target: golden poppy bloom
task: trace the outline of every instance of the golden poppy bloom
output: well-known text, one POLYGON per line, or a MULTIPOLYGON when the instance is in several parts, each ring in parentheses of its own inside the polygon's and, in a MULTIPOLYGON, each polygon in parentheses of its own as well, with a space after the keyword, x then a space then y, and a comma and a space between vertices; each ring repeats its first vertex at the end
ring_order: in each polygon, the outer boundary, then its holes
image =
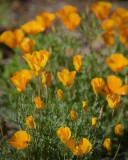
POLYGON ((115 130, 115 134, 120 135, 118 136, 123 136, 124 134, 121 124, 117 124, 119 125, 116 125, 115 130))
POLYGON ((118 27, 120 27, 124 24, 125 24, 128 19, 128 10, 124 8, 118 8, 112 13, 111 18, 118 27))
POLYGON ((22 72, 15 72, 10 79, 13 83, 17 89, 18 92, 25 92, 26 91, 26 87, 30 80, 31 80, 32 76, 31 72, 29 70, 25 69, 24 69, 22 70, 20 71, 22 72))
POLYGON ((64 144, 69 140, 71 136, 71 132, 69 127, 60 127, 56 132, 59 137, 64 144))
POLYGON ((115 53, 117 54, 114 54, 107 59, 106 62, 111 69, 116 72, 120 72, 121 71, 128 65, 128 60, 122 55, 124 54, 119 53, 115 53))
POLYGON ((79 156, 84 155, 82 154, 88 153, 91 149, 92 145, 88 139, 84 138, 83 138, 79 140, 79 145, 77 146, 75 145, 76 141, 73 139, 68 140, 66 144, 67 147, 72 151, 74 155, 79 156))
POLYGON ((37 128, 36 127, 36 126, 32 116, 30 116, 26 118, 26 125, 31 129, 37 128))
POLYGON ((81 71, 82 69, 82 56, 80 55, 75 55, 73 60, 73 64, 75 67, 76 71, 81 71))
POLYGON ((120 95, 124 95, 128 94, 128 85, 122 85, 122 82, 120 78, 114 75, 111 75, 107 77, 107 85, 105 85, 104 89, 106 93, 104 94, 111 94, 120 95))
POLYGON ((74 120, 78 120, 78 117, 75 111, 73 110, 71 110, 70 113, 71 119, 74 120))
POLYGON ((108 32, 113 30, 114 28, 115 23, 114 22, 112 19, 108 19, 104 21, 101 23, 101 28, 106 31, 108 32))
POLYGON ((105 85, 105 81, 101 78, 94 78, 91 80, 91 84, 95 93, 96 95, 97 93, 97 95, 101 93, 105 85))
POLYGON ((112 6, 112 4, 108 2, 102 1, 100 1, 96 3, 91 6, 91 8, 94 13, 98 19, 103 20, 107 19, 109 15, 110 10, 112 6))
POLYGON ((30 139, 30 134, 29 134, 25 131, 17 131, 9 140, 9 145, 13 146, 14 147, 17 149, 24 149, 28 146, 30 139))
POLYGON ((28 54, 23 55, 23 58, 26 60, 30 67, 35 73, 35 75, 39 76, 38 75, 38 74, 41 70, 42 71, 46 64, 49 58, 50 53, 48 51, 44 50, 39 50, 41 51, 34 51, 32 54, 32 55, 28 53, 28 54))
POLYGON ((59 88, 57 92, 60 99, 61 100, 63 101, 65 97, 64 96, 63 91, 60 89, 59 88))
POLYGON ((106 138, 103 144, 104 148, 105 148, 109 151, 111 151, 111 139, 110 138, 106 138))
POLYGON ((45 25, 45 28, 49 27, 55 18, 55 14, 47 12, 44 12, 40 13, 40 14, 36 16, 37 21, 39 21, 44 27, 45 25))
POLYGON ((97 128, 97 117, 93 117, 92 120, 92 128, 95 129, 97 128))
POLYGON ((87 101, 83 101, 83 111, 86 112, 87 112, 87 101))
POLYGON ((81 20, 80 17, 76 12, 77 12, 77 8, 73 6, 69 5, 66 6, 62 8, 62 9, 57 11, 56 14, 63 22, 65 24, 66 28, 72 31, 78 26, 81 20))
POLYGON ((58 72, 58 75, 59 79, 64 86, 68 86, 69 87, 73 82, 75 77, 76 71, 71 71, 71 73, 68 69, 64 69, 60 72, 58 72))
POLYGON ((22 51, 26 53, 31 53, 32 51, 32 49, 35 44, 35 40, 33 38, 31 41, 29 37, 25 37, 22 42, 21 42, 19 46, 22 51))
POLYGON ((117 97, 116 95, 109 95, 111 94, 107 95, 107 98, 106 99, 108 102, 109 107, 113 109, 117 109, 119 107, 120 101, 120 96, 117 97))
POLYGON ((34 21, 30 21, 21 26, 21 27, 25 32, 29 34, 34 35, 40 32, 43 32, 45 30, 45 26, 40 23, 39 21, 33 20, 34 21))
POLYGON ((42 102, 40 97, 36 97, 35 99, 34 97, 34 101, 36 105, 37 110, 38 109, 40 109, 44 108, 44 106, 43 102, 42 102))
POLYGON ((127 47, 128 47, 128 24, 124 24, 126 25, 122 25, 119 29, 118 27, 117 33, 118 31, 120 41, 127 47))
POLYGON ((64 6, 60 11, 59 9, 56 13, 59 18, 63 15, 67 15, 71 13, 76 13, 77 12, 77 8, 71 5, 68 5, 64 6))
POLYGON ((49 72, 44 71, 43 73, 42 71, 42 84, 46 87, 48 87, 51 83, 51 73, 49 72))
POLYGON ((115 31, 111 30, 113 31, 106 32, 102 34, 102 39, 103 37, 104 42, 108 48, 109 47, 110 47, 114 45, 115 40, 114 35, 115 37, 115 31))
POLYGON ((4 32, 0 35, 0 42, 5 44, 6 45, 11 48, 13 48, 19 45, 19 44, 22 40, 24 36, 24 34, 22 30, 20 29, 15 29, 17 30, 13 30, 15 31, 13 32, 9 30, 4 32))

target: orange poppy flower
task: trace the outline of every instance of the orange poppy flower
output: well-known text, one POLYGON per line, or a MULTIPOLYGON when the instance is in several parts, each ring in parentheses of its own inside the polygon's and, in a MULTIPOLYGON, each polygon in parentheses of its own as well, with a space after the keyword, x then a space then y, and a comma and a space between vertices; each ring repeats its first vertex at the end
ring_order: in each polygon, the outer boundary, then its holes
POLYGON ((78 120, 78 117, 75 111, 73 110, 71 110, 70 113, 71 119, 74 120, 78 120))
POLYGON ((107 59, 106 62, 111 69, 116 72, 120 72, 121 71, 128 65, 128 60, 122 55, 124 54, 117 53, 115 54, 114 54, 107 59))
POLYGON ((94 78, 91 80, 91 84, 95 93, 96 95, 97 93, 97 95, 101 93, 105 86, 105 81, 101 78, 94 78))
POLYGON ((87 112, 87 101, 83 101, 83 111, 86 112, 87 112))
POLYGON ((36 76, 38 76, 38 74, 41 70, 42 71, 46 64, 49 58, 50 53, 48 51, 44 50, 39 50, 41 51, 34 51, 32 55, 31 54, 27 54, 23 55, 23 58, 27 61, 29 65, 32 70, 33 71, 34 71, 36 76))
POLYGON ((73 64, 75 67, 76 71, 81 71, 82 69, 82 56, 80 55, 75 55, 73 60, 73 64))
POLYGON ((15 133, 9 140, 9 145, 10 145, 16 148, 17 149, 24 149, 28 146, 30 139, 30 134, 26 134, 28 133, 25 131, 19 131, 15 133))
POLYGON ((42 71, 42 84, 46 87, 47 86, 48 87, 51 83, 51 73, 49 72, 44 71, 43 73, 42 71))
POLYGON ((44 108, 44 104, 42 102, 40 97, 36 97, 35 99, 34 97, 34 101, 36 105, 37 110, 38 109, 40 109, 44 108))
POLYGON ((103 144, 104 148, 105 148, 109 151, 111 151, 111 139, 110 138, 106 138, 103 144))
POLYGON ((5 44, 6 45, 11 48, 13 48, 19 45, 19 44, 22 40, 24 36, 24 34, 22 30, 21 29, 17 29, 15 30, 14 31, 14 32, 8 30, 8 31, 3 32, 0 36, 0 42, 5 44))
POLYGON ((32 49, 35 44, 35 40, 33 38, 31 41, 29 37, 25 37, 22 42, 21 42, 19 46, 22 51, 26 53, 31 53, 32 51, 32 49))
POLYGON ((114 45, 115 40, 114 35, 115 37, 115 31, 111 30, 113 31, 106 32, 102 34, 102 39, 103 37, 104 42, 108 48, 109 47, 110 47, 114 45))
POLYGON ((36 127, 36 126, 32 116, 30 116, 26 118, 26 125, 31 129, 37 128, 36 127))
POLYGON ((76 71, 71 71, 71 73, 68 69, 64 69, 60 72, 58 72, 58 76, 60 81, 61 81, 64 86, 68 86, 69 87, 73 82, 75 77, 76 71))
POLYGON ((97 117, 93 117, 92 120, 92 128, 95 129, 97 128, 97 117))
POLYGON ((11 78, 10 79, 14 84, 17 89, 18 92, 25 92, 26 91, 26 87, 30 80, 31 80, 32 76, 31 72, 29 70, 25 69, 24 69, 20 72, 15 72, 11 78))
POLYGON ((114 28, 115 23, 114 22, 112 19, 108 19, 104 21, 101 23, 101 28, 106 31, 108 32, 113 30, 114 28))
POLYGON ((113 18, 114 23, 119 27, 120 27, 125 24, 128 19, 128 10, 124 8, 118 8, 112 13, 111 18, 112 20, 113 18))
POLYGON ((45 25, 45 28, 49 27, 55 18, 55 14, 47 12, 44 12, 40 13, 40 14, 36 16, 37 21, 39 21, 44 27, 45 25))
POLYGON ((61 16, 65 15, 69 15, 71 13, 76 13, 77 12, 77 8, 71 5, 68 5, 64 6, 60 11, 59 9, 56 13, 59 18, 61 18, 61 16))
POLYGON ((108 94, 120 95, 124 95, 128 94, 128 85, 122 85, 122 83, 121 79, 114 75, 111 75, 107 77, 107 85, 104 86, 105 94, 104 92, 102 93, 107 95, 108 94))
POLYGON ((127 47, 128 47, 128 24, 124 24, 126 25, 122 25, 119 29, 118 27, 117 33, 118 31, 120 41, 127 47))
POLYGON ((79 156, 84 155, 82 154, 88 153, 91 149, 92 145, 88 139, 84 138, 83 138, 79 140, 79 145, 77 146, 75 145, 76 141, 73 139, 68 140, 66 144, 67 147, 72 151, 74 155, 79 156))
POLYGON ((108 2, 102 1, 100 1, 96 3, 91 6, 91 8, 94 13, 98 19, 103 20, 107 19, 109 15, 110 10, 112 6, 112 4, 108 2))
POLYGON ((113 109, 117 109, 119 107, 120 101, 120 96, 117 97, 116 95, 112 95, 108 94, 106 99, 108 102, 109 107, 113 109))
POLYGON ((42 25, 39 21, 33 20, 34 21, 30 21, 21 26, 21 27, 25 32, 29 34, 34 35, 40 32, 43 32, 45 30, 45 26, 42 25))
POLYGON ((70 139, 71 135, 71 132, 69 127, 60 127, 56 132, 58 136, 59 136, 61 140, 64 144, 68 142, 67 141, 70 139))
POLYGON ((121 136, 125 135, 124 134, 121 124, 117 124, 119 125, 116 125, 115 130, 115 134, 121 136))
POLYGON ((63 22, 65 24, 66 28, 72 31, 75 30, 75 29, 79 24, 81 20, 80 17, 76 12, 77 12, 77 8, 73 6, 69 5, 62 8, 62 9, 57 11, 56 14, 63 22))
POLYGON ((60 99, 61 100, 63 101, 65 97, 64 96, 63 91, 60 89, 59 88, 57 92, 60 99))

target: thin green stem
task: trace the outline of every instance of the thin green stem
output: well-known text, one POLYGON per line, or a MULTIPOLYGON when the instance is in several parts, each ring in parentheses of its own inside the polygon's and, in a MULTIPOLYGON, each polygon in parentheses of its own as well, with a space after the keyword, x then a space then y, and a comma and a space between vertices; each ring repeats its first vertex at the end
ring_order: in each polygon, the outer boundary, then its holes
POLYGON ((36 78, 34 76, 34 98, 36 94, 36 78))
MULTIPOLYGON (((38 130, 39 132, 40 121, 39 122, 40 118, 38 121, 38 130)), ((40 116, 40 112, 41 112, 39 109, 39 114, 40 116)))
POLYGON ((41 132, 43 136, 43 127, 42 123, 43 121, 42 110, 40 110, 41 123, 41 132))
POLYGON ((75 138, 76 140, 77 132, 77 119, 76 121, 75 132, 75 138))
POLYGON ((39 83, 38 90, 39 96, 40 98, 41 86, 41 78, 39 73, 38 81, 39 79, 39 83))
POLYGON ((22 107, 23 111, 25 111, 24 98, 23 92, 21 95, 22 101, 22 107))
POLYGON ((48 89, 46 85, 46 116, 47 116, 48 104, 48 89))
POLYGON ((3 132, 2 124, 2 120, 0 126, 1 133, 1 137, 5 136, 4 135, 3 132))
POLYGON ((114 108, 113 110, 110 122, 106 131, 105 137, 106 136, 109 130, 111 123, 113 119, 114 113, 114 108))
POLYGON ((65 157, 66 153, 65 144, 64 146, 64 160, 66 160, 65 157))
POLYGON ((120 147, 120 142, 117 149, 117 150, 113 159, 114 160, 115 160, 118 154, 120 147))
POLYGON ((63 104, 63 127, 64 125, 64 102, 62 102, 63 104))

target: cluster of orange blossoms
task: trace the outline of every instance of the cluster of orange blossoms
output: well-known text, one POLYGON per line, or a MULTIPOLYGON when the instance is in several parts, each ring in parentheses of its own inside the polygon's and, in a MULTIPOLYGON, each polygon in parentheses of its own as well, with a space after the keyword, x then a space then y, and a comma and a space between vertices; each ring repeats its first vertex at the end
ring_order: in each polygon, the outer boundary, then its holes
POLYGON ((99 20, 102 20, 101 27, 105 32, 102 35, 104 41, 107 47, 109 47, 113 46, 115 40, 114 35, 115 37, 115 30, 116 30, 119 36, 120 41, 127 47, 128 47, 128 23, 127 25, 128 19, 128 10, 123 8, 117 8, 111 15, 109 19, 107 19, 109 16, 110 11, 112 7, 112 4, 110 2, 100 1, 95 4, 92 5, 91 8, 94 13, 99 20))
POLYGON ((76 141, 74 139, 70 139, 71 135, 71 132, 69 127, 60 127, 56 132, 57 134, 60 138, 63 143, 72 151, 74 155, 79 156, 83 155, 84 153, 88 153, 91 149, 92 145, 88 139, 84 138, 80 139, 79 141, 79 145, 77 146, 75 145, 76 141))
POLYGON ((69 5, 62 8, 62 9, 57 11, 56 14, 63 22, 65 24, 66 28, 72 31, 78 26, 81 20, 80 16, 75 12, 77 12, 77 8, 73 6, 69 5))
MULTIPOLYGON (((14 84, 18 92, 25 92, 28 84, 32 77, 36 77, 40 76, 40 72, 42 72, 42 85, 46 87, 50 86, 51 82, 51 73, 43 70, 49 58, 50 54, 49 52, 45 50, 35 51, 31 54, 33 47, 35 43, 35 40, 23 36, 25 31, 28 34, 36 34, 43 31, 48 27, 49 27, 55 18, 55 14, 46 12, 44 12, 36 16, 36 20, 31 21, 21 26, 22 30, 18 29, 13 32, 11 31, 6 31, 1 34, 0 38, 0 42, 4 43, 11 48, 19 46, 24 53, 23 57, 27 62, 31 70, 24 69, 20 72, 15 72, 10 79, 14 84)), ((104 20, 101 25, 104 30, 106 31, 103 35, 105 42, 108 47, 114 44, 114 36, 115 32, 114 30, 114 26, 117 25, 120 39, 127 47, 128 45, 128 39, 127 35, 123 32, 122 28, 127 28, 127 10, 118 9, 112 14, 111 19, 107 19, 109 15, 110 10, 112 6, 111 3, 102 1, 98 2, 91 7, 98 19, 104 20), (120 10, 123 11, 124 15, 120 14, 120 10)), ((96 95, 102 94, 106 95, 106 99, 110 108, 115 109, 119 108, 120 100, 120 96, 128 94, 128 85, 123 85, 121 79, 114 75, 109 75, 107 78, 107 83, 101 78, 94 78, 91 80, 91 84, 96 95)), ((60 127, 56 132, 59 137, 64 144, 72 151, 74 155, 79 156, 84 155, 82 154, 87 153, 92 149, 92 145, 88 139, 84 138, 80 139, 77 147, 75 139, 70 139, 71 135, 70 127, 60 127)), ((64 7, 60 10, 55 13, 63 22, 69 30, 74 30, 79 24, 81 19, 77 13, 77 9, 74 7, 69 5, 64 7)), ((77 73, 82 70, 82 55, 75 55, 73 59, 74 71, 69 71, 68 69, 64 69, 60 72, 57 73, 59 79, 62 84, 67 87, 71 86, 74 80, 77 73)), ((17 131, 9 140, 9 144, 14 147, 18 149, 23 149, 27 147, 29 143, 30 139, 30 135, 25 131, 17 131)), ((128 60, 120 53, 115 53, 105 61, 111 69, 116 72, 122 71, 128 64, 128 60)), ((35 129, 36 125, 32 116, 26 117, 26 125, 31 129, 35 129)), ((40 110, 44 108, 44 105, 40 97, 35 97, 34 100, 36 108, 40 110)), ((122 137, 124 133, 121 124, 118 124, 115 128, 115 134, 116 134, 122 137)), ((106 138, 103 145, 107 150, 111 150, 111 138, 106 138)), ((77 121, 78 117, 75 111, 71 109, 70 114, 72 121, 77 121)), ((58 95, 60 100, 64 101, 65 97, 62 90, 58 88, 58 95)), ((92 128, 95 129, 97 128, 97 117, 92 117, 92 128)), ((83 101, 83 112, 87 112, 87 101, 83 101)))
POLYGON ((91 84, 95 93, 96 94, 98 94, 96 95, 103 93, 101 94, 107 95, 106 101, 107 100, 110 107, 114 109, 119 107, 120 99, 120 95, 124 95, 128 94, 128 86, 126 85, 122 85, 122 83, 121 79, 114 75, 110 75, 109 77, 108 75, 107 81, 107 85, 105 82, 102 78, 94 78, 91 80, 91 84))
POLYGON ((66 27, 68 29, 72 31, 76 29, 76 28, 80 23, 81 20, 79 15, 75 12, 77 12, 77 8, 73 6, 69 5, 68 5, 59 10, 54 14, 55 13, 43 12, 41 13, 35 17, 37 19, 28 22, 21 26, 21 29, 17 29, 12 32, 13 31, 8 30, 4 32, 0 35, 0 43, 3 43, 9 47, 12 48, 19 46, 21 50, 25 53, 31 53, 34 45, 36 43, 34 39, 30 39, 29 37, 24 37, 25 33, 32 35, 34 35, 44 31, 46 28, 50 27, 50 26, 55 18, 55 14, 56 15, 62 20, 66 27))
POLYGON ((28 37, 24 37, 24 33, 21 29, 17 29, 13 31, 13 32, 9 30, 4 32, 0 35, 0 43, 3 43, 9 47, 12 48, 19 46, 21 50, 25 53, 29 53, 31 52, 33 47, 35 43, 35 41, 33 38, 32 40, 28 37))
MULTIPOLYGON (((123 85, 121 79, 118 77, 114 75, 109 75, 107 78, 107 85, 106 82, 101 78, 94 78, 91 80, 91 84, 96 95, 102 94, 106 95, 106 99, 110 108, 115 109, 117 109, 119 107, 121 95, 125 95, 128 94, 128 85, 123 85)), ((114 54, 106 60, 106 62, 111 69, 116 72, 120 72, 121 71, 128 65, 128 61, 122 54, 118 53, 114 54)), ((123 136, 124 134, 121 124, 117 124, 115 128, 115 134, 120 135, 118 136, 123 136)), ((110 138, 106 138, 103 144, 104 148, 106 148, 109 152, 111 149, 111 140, 110 138)), ((96 126, 97 117, 94 117, 92 120, 92 125, 95 130, 96 126)))

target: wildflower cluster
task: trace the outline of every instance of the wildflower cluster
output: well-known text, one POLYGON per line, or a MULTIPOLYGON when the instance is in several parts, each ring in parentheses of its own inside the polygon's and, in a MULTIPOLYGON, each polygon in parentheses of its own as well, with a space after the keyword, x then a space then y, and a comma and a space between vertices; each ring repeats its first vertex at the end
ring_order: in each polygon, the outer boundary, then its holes
POLYGON ((128 40, 127 42, 128 36, 128 32, 127 34, 128 26, 127 22, 128 20, 128 10, 123 8, 119 8, 115 9, 115 11, 110 15, 110 19, 109 17, 108 19, 110 11, 112 7, 112 4, 108 2, 100 1, 90 7, 95 14, 98 19, 102 21, 101 23, 101 27, 104 31, 104 33, 102 35, 104 41, 107 47, 110 47, 114 45, 115 39, 115 34, 117 31, 120 40, 127 48, 128 46, 128 40))
MULTIPOLYGON (((17 101, 21 103, 16 104, 19 108, 16 120, 15 122, 20 126, 18 131, 16 132, 9 138, 8 143, 13 152, 13 147, 17 149, 27 149, 23 150, 27 155, 30 150, 30 159, 34 158, 43 157, 44 152, 47 154, 44 159, 55 159, 55 157, 63 159, 78 158, 78 156, 90 159, 95 159, 96 149, 98 153, 98 147, 105 152, 106 148, 110 153, 114 145, 113 135, 115 134, 122 137, 125 133, 126 126, 123 126, 120 120, 117 123, 113 122, 115 111, 116 113, 115 117, 119 118, 117 113, 123 103, 123 99, 128 95, 128 85, 125 81, 125 76, 122 72, 127 69, 128 64, 128 60, 124 54, 116 52, 106 57, 104 66, 107 68, 106 77, 101 73, 93 71, 94 68, 88 69, 91 65, 99 62, 92 62, 92 58, 86 65, 85 61, 88 57, 76 51, 75 56, 63 57, 65 63, 61 65, 56 60, 53 61, 54 52, 56 48, 51 42, 50 46, 46 47, 41 44, 41 49, 37 49, 37 40, 29 35, 36 35, 39 33, 44 31, 51 26, 56 16, 60 18, 70 32, 82 26, 82 19, 77 12, 77 8, 73 6, 69 5, 54 13, 44 12, 36 16, 34 20, 28 22, 22 25, 21 29, 17 29, 13 31, 5 31, 0 36, 0 42, 11 48, 19 47, 23 53, 22 60, 26 64, 26 68, 30 68, 14 72, 10 78, 11 81, 17 90, 17 101), (107 122, 107 109, 110 114, 112 111, 112 117, 111 115, 107 122), (52 156, 51 152, 56 152, 54 158, 52 156), (57 64, 57 68, 52 67, 57 64), (66 58, 70 58, 66 62, 66 58), (109 135, 110 128, 112 130, 109 135), (42 147, 44 151, 41 150, 42 147)), ((100 1, 90 7, 98 19, 102 21, 101 28, 106 32, 101 35, 107 47, 114 45, 114 40, 115 30, 118 32, 120 41, 128 47, 128 35, 123 32, 127 30, 128 10, 121 8, 116 9, 111 15, 111 19, 107 19, 111 8, 112 8, 112 3, 100 1)), ((96 56, 91 55, 93 59, 96 56)), ((98 64, 95 68, 99 68, 98 64)), ((59 40, 64 37, 58 38, 59 40)), ((116 151, 115 158, 117 155, 116 151)), ((62 43, 62 48, 64 47, 62 43)))

